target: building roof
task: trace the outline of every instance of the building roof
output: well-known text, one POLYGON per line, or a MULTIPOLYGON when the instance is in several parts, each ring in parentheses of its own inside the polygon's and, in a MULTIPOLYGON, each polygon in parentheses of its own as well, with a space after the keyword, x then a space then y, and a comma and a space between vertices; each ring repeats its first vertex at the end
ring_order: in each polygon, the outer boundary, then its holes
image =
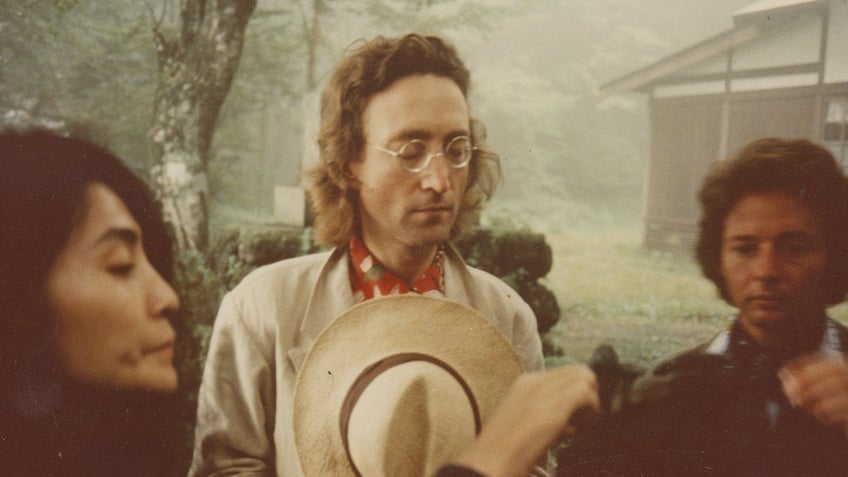
POLYGON ((753 21, 758 21, 771 19, 777 16, 791 16, 808 9, 821 2, 820 0, 760 0, 745 7, 733 13, 734 24, 738 24, 753 21))
POLYGON ((735 27, 661 59, 656 62, 601 85, 600 89, 601 95, 611 95, 634 91, 650 91, 654 82, 672 75, 678 71, 725 52, 750 41, 761 35, 765 31, 772 28, 804 11, 821 6, 828 0, 760 0, 737 11, 732 15, 735 27))

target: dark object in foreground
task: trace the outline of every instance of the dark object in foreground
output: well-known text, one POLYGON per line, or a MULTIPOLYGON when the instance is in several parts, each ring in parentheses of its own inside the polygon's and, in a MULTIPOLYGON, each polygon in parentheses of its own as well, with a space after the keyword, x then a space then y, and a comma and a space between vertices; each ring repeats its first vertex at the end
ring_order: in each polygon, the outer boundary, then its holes
MULTIPOLYGON (((744 356, 739 353, 733 356, 708 354, 706 344, 661 363, 631 382, 619 380, 613 397, 604 396, 610 381, 604 374, 614 373, 614 366, 596 367, 602 401, 612 403, 588 428, 584 427, 574 440, 557 454, 559 476, 671 476, 675 475, 758 476, 772 475, 793 476, 848 476, 848 440, 840 429, 826 429, 810 415, 791 406, 783 395, 776 372, 781 363, 769 362, 760 355, 744 356)), ((605 363, 612 362, 608 355, 605 363)))

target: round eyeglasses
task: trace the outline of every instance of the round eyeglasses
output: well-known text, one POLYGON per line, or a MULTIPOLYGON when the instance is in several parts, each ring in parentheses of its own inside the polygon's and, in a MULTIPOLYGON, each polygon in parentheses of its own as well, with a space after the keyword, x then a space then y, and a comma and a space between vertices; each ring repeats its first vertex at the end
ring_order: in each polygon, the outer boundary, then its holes
POLYGON ((428 167, 435 156, 443 156, 453 168, 462 168, 468 165, 472 157, 475 148, 471 146, 471 140, 466 136, 457 136, 447 143, 443 152, 430 152, 426 143, 420 139, 412 139, 395 151, 371 144, 366 144, 375 149, 391 155, 398 159, 403 168, 411 172, 419 172, 428 167))

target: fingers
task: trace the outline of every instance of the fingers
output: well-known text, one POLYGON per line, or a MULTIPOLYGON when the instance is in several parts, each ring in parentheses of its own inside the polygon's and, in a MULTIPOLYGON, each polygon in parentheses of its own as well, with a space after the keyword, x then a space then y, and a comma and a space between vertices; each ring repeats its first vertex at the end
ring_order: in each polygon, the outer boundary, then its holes
POLYGON ((848 367, 840 357, 806 356, 795 360, 779 371, 778 375, 781 380, 784 393, 791 404, 796 407, 805 410, 825 424, 832 425, 848 426, 848 367))
MULTIPOLYGON (((597 379, 593 372, 587 368, 582 366, 560 368, 550 372, 559 374, 558 378, 565 391, 558 391, 561 393, 558 401, 563 422, 556 437, 561 438, 571 436, 580 428, 587 424, 591 419, 601 408, 601 401, 599 396, 597 379)), ((555 388, 552 393, 558 392, 555 388)))
POLYGON ((522 375, 512 386, 502 402, 486 424, 473 446, 461 455, 456 461, 483 472, 485 475, 527 475, 532 467, 569 426, 577 412, 595 412, 600 406, 595 375, 588 367, 580 365, 570 365, 552 370, 522 375))
POLYGON ((561 396, 562 412, 572 417, 576 412, 596 412, 600 407, 600 399, 598 393, 598 384, 596 376, 588 367, 581 365, 569 365, 550 371, 546 378, 551 380, 552 386, 551 393, 562 392, 561 396))
POLYGON ((578 412, 593 414, 600 406, 597 381, 594 374, 588 367, 581 365, 569 365, 547 371, 522 375, 513 385, 495 417, 505 420, 509 419, 516 420, 516 424, 537 434, 539 439, 552 441, 560 436, 578 412), (514 412, 505 412, 511 408, 514 412))

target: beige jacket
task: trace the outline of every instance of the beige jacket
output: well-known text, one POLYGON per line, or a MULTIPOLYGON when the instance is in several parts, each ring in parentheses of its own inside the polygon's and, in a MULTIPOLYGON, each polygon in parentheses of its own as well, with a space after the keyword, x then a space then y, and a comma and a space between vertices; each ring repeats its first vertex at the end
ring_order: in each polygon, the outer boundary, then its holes
MULTIPOLYGON (((354 304, 348 273, 347 248, 341 248, 334 251, 281 261, 258 269, 249 275, 223 299, 215 322, 198 398, 198 409, 193 462, 189 475, 275 475, 293 477, 303 475, 295 447, 292 422, 293 394, 298 369, 315 339, 328 324, 354 304)), ((490 274, 467 266, 454 250, 449 249, 445 263, 446 298, 471 307, 492 320, 512 343, 528 371, 542 370, 543 361, 535 317, 531 309, 511 288, 490 274)))

